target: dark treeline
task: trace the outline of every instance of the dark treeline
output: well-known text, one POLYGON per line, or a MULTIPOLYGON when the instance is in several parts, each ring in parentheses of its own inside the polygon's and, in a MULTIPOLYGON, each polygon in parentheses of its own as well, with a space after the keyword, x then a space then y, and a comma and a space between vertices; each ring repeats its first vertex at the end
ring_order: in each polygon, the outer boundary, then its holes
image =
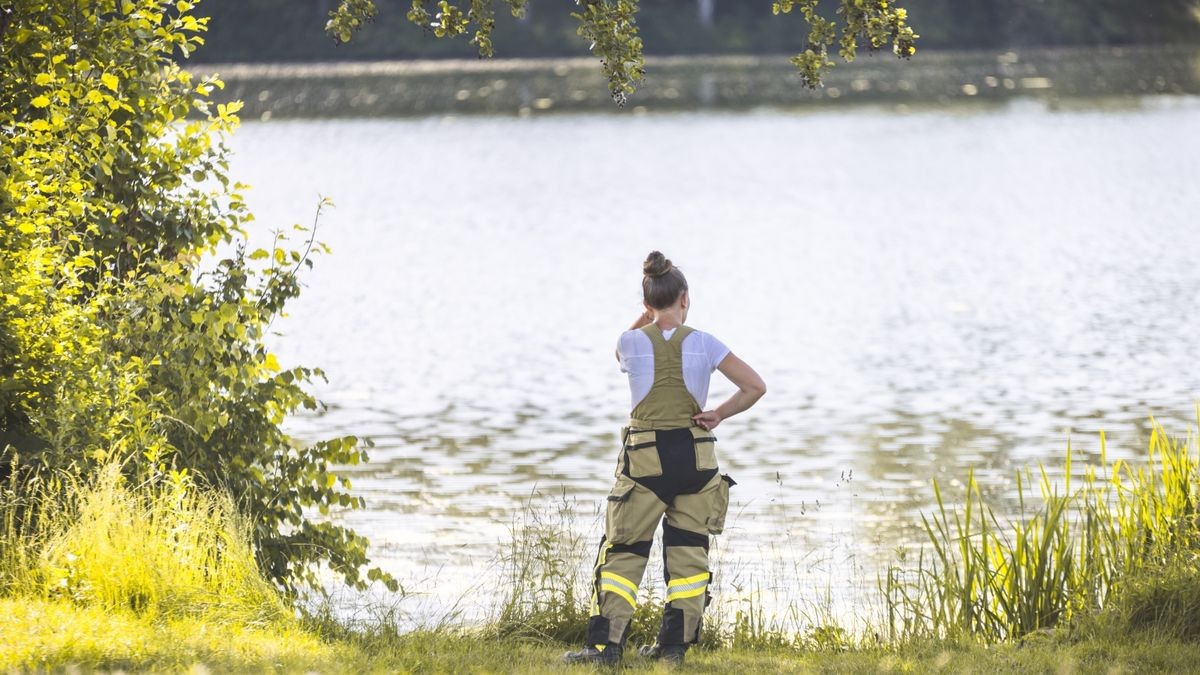
MULTIPOLYGON (((921 36, 921 49, 990 49, 1041 46, 1148 44, 1200 41, 1200 0, 909 0, 905 1, 912 24, 921 36)), ((474 57, 475 49, 464 40, 437 40, 406 21, 410 0, 378 0, 379 18, 350 44, 335 47, 323 32, 324 22, 337 0, 209 0, 200 5, 200 13, 212 16, 207 46, 195 56, 204 61, 246 61, 474 57)), ((639 23, 648 54, 792 53, 804 48, 806 26, 798 15, 771 16, 771 0, 643 0, 639 23)), ((497 57, 586 55, 588 46, 576 34, 572 0, 530 0, 529 15, 521 20, 499 15, 494 38, 497 57)))

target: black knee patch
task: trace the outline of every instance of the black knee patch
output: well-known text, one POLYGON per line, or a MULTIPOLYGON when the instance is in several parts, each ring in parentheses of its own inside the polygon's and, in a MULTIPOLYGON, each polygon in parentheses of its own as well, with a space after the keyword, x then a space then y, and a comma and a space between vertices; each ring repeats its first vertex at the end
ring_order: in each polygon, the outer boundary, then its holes
POLYGON ((645 541, 643 542, 637 542, 630 544, 615 544, 607 551, 610 553, 629 553, 643 557, 648 559, 653 541, 645 541))
POLYGON ((664 611, 663 619, 658 638, 659 645, 685 645, 684 626, 684 614, 682 609, 672 607, 668 607, 664 611))
POLYGON ((609 643, 610 622, 608 618, 599 615, 590 617, 587 628, 585 644, 590 645, 605 645, 609 643))
POLYGON ((689 531, 674 527, 664 522, 663 527, 663 541, 664 547, 677 546, 681 546, 702 547, 707 551, 709 547, 709 538, 707 534, 702 534, 689 531))

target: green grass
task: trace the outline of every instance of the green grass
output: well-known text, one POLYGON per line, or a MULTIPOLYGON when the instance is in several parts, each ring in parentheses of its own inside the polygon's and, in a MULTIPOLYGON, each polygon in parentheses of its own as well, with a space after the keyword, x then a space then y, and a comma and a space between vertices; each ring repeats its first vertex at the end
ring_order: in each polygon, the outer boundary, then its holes
MULTIPOLYGON (((94 477, 61 476, 35 485, 8 484, 0 506, 0 672, 81 668, 182 672, 563 672, 557 658, 581 639, 587 598, 578 553, 588 545, 570 526, 570 504, 556 511, 527 509, 501 558, 509 590, 484 625, 411 631, 399 630, 391 612, 375 612, 376 621, 352 628, 328 612, 297 618, 281 597, 256 571, 246 523, 228 499, 175 473, 131 485, 112 465, 94 477)), ((914 568, 892 568, 881 582, 890 611, 890 624, 854 634, 824 619, 799 634, 746 598, 709 616, 701 645, 688 654, 689 672, 1042 672, 1053 673, 1200 672, 1200 534, 1195 507, 1200 481, 1195 439, 1173 440, 1156 427, 1144 467, 1106 461, 1059 485, 1041 470, 1038 504, 1028 495, 1032 472, 1022 474, 1022 517, 1006 523, 996 516, 972 478, 962 506, 950 506, 935 484, 936 510, 926 518, 927 545, 914 568)), ((638 609, 630 647, 653 640, 662 603, 652 597, 638 609)), ((664 670, 630 651, 623 668, 635 671, 664 670)), ((1069 449, 1062 476, 1072 475, 1069 449)))
POLYGON ((336 663, 342 655, 351 653, 299 626, 274 623, 256 626, 239 621, 222 621, 210 616, 153 617, 131 610, 81 606, 71 601, 18 598, 0 600, 0 661, 0 671, 22 671, 40 668, 61 668, 72 665, 88 668, 154 670, 186 670, 198 663, 215 670, 267 670, 279 664, 287 671, 303 671, 336 663))
MULTIPOLYGON (((296 628, 253 628, 199 619, 150 620, 127 610, 104 611, 61 602, 0 601, 0 644, 11 646, 0 652, 0 672, 78 666, 82 668, 190 672, 456 673, 565 672, 558 659, 570 646, 555 641, 488 638, 483 631, 440 631, 320 638, 315 631, 296 628)), ((1047 636, 1042 639, 989 647, 974 643, 911 643, 901 647, 840 650, 748 649, 694 650, 688 654, 687 672, 792 673, 1095 673, 1196 672, 1200 659, 1200 644, 1135 635, 1119 640, 1092 638, 1076 640, 1061 636, 1047 636)), ((622 669, 637 672, 666 672, 665 668, 639 656, 628 655, 622 669)), ((567 672, 597 672, 601 670, 582 667, 567 672)))

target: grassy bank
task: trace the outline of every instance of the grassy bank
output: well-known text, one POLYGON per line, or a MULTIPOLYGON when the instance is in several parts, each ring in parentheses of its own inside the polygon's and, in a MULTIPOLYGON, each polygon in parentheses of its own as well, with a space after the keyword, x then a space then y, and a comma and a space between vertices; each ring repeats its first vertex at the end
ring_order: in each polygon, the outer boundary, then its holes
MULTIPOLYGON (((0 600, 0 643, 7 646, 0 655, 0 671, 66 668, 209 672, 474 672, 478 673, 563 672, 557 659, 569 646, 553 640, 497 640, 476 631, 444 631, 328 638, 307 627, 256 627, 191 619, 151 619, 124 611, 104 611, 60 602, 0 600)), ((853 673, 993 672, 1096 673, 1195 672, 1200 664, 1200 644, 1132 635, 1116 639, 1093 637, 1082 639, 1048 635, 1023 642, 986 647, 977 643, 928 642, 885 648, 857 648, 844 651, 742 648, 692 651, 685 669, 696 672, 778 673, 838 672, 853 673)), ((624 660, 625 670, 663 672, 664 667, 632 654, 624 660)))
MULTIPOLYGON (((559 672, 558 656, 580 638, 586 613, 578 576, 577 552, 587 546, 558 519, 532 509, 514 529, 512 547, 502 554, 509 593, 485 625, 405 632, 386 619, 352 629, 330 615, 297 617, 256 571, 245 523, 228 500, 176 473, 129 483, 114 466, 91 478, 65 476, 32 487, 11 481, 4 492, 0 513, 0 671, 82 668, 165 671, 404 672, 559 672)), ((1156 428, 1144 463, 1102 462, 1079 473, 1068 452, 1062 485, 1027 471, 1021 518, 1008 523, 993 512, 972 480, 959 506, 933 487, 938 509, 927 518, 928 543, 914 567, 891 569, 879 583, 891 621, 856 634, 828 624, 798 635, 755 613, 715 614, 686 668, 701 672, 1200 672, 1200 532, 1196 508, 1200 471, 1194 439, 1176 440, 1156 428)), ((661 608, 650 601, 640 608, 631 635, 631 646, 651 640, 661 608)), ((661 667, 632 653, 624 661, 629 670, 654 670, 661 667)))

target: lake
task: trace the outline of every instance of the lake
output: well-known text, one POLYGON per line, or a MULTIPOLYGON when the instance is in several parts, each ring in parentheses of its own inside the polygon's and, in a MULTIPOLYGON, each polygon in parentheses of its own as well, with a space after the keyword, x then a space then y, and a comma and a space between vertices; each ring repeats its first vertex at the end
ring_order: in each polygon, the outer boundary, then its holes
MULTIPOLYGON (((320 194, 338 203, 320 221, 319 235, 334 251, 319 260, 273 344, 282 362, 321 366, 330 378, 318 391, 329 410, 289 421, 290 430, 305 440, 352 433, 375 440, 370 464, 346 469, 368 508, 334 517, 372 539, 372 558, 399 577, 411 594, 400 605, 416 622, 483 615, 495 600, 497 564, 522 513, 561 514, 587 541, 577 552, 579 570, 589 568, 630 395, 612 354, 618 336, 640 312, 640 265, 648 250, 661 249, 686 272, 692 289, 691 325, 713 333, 762 374, 770 391, 757 407, 717 428, 721 466, 736 479, 728 528, 717 544, 716 592, 727 603, 761 590, 768 608, 804 601, 842 615, 867 612, 876 573, 901 547, 920 542, 920 513, 932 507, 932 479, 955 501, 970 469, 1005 512, 1015 513, 1013 472, 1037 462, 1059 463, 1071 441, 1078 469, 1099 455, 1099 431, 1107 431, 1110 457, 1142 457, 1152 414, 1173 433, 1186 433, 1200 388, 1200 335, 1195 318, 1200 290, 1200 97, 1174 96, 935 103, 904 111, 889 105, 773 110, 291 120, 246 123, 232 140, 234 176, 255 186, 247 198, 262 229, 310 222, 320 194)), ((728 397, 732 387, 716 375, 709 407, 728 397)), ((662 583, 656 551, 643 588, 662 583)))

